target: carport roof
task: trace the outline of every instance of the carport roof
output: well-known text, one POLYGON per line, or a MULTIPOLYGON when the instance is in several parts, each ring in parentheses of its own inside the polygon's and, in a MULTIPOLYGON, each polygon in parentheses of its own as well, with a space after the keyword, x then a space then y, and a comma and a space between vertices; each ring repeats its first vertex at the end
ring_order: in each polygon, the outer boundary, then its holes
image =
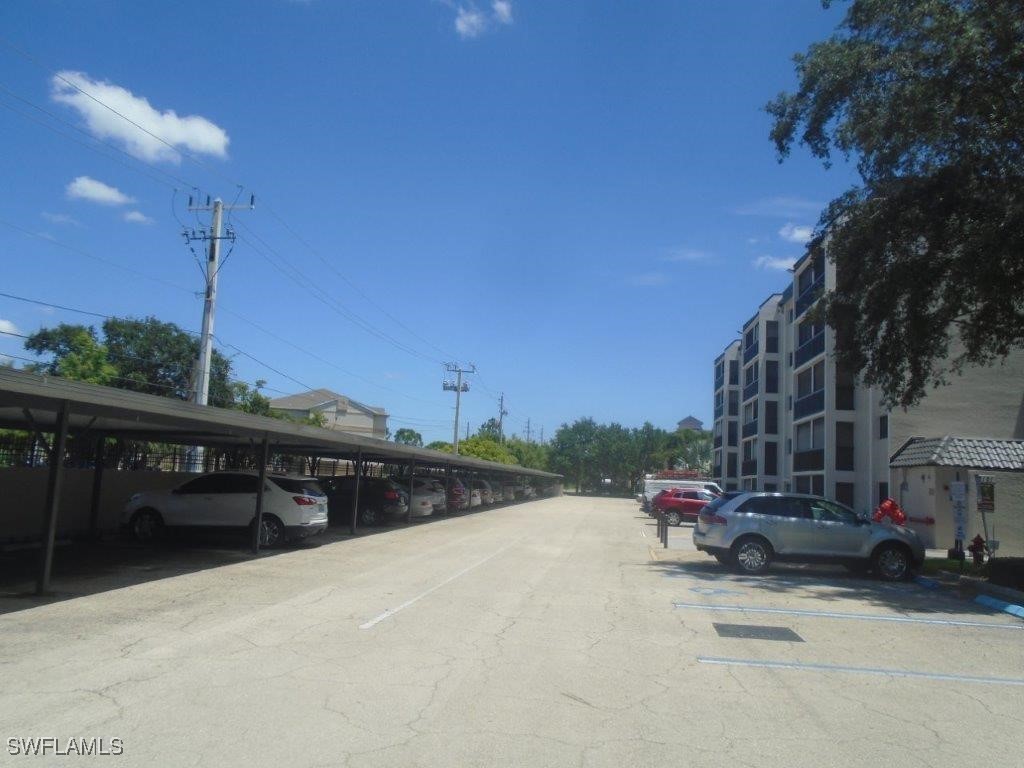
POLYGON ((414 460, 419 463, 440 466, 448 464, 461 468, 556 479, 559 475, 533 469, 487 461, 404 445, 366 436, 294 423, 232 410, 194 404, 174 399, 80 382, 35 373, 0 368, 0 427, 54 431, 60 408, 66 404, 70 409, 70 431, 191 445, 250 447, 267 437, 272 451, 332 457, 351 457, 359 450, 369 460, 404 462, 414 460))
POLYGON ((1013 440, 958 437, 947 435, 940 438, 911 437, 891 458, 890 467, 945 466, 972 469, 999 471, 1024 471, 1024 440, 1013 440))

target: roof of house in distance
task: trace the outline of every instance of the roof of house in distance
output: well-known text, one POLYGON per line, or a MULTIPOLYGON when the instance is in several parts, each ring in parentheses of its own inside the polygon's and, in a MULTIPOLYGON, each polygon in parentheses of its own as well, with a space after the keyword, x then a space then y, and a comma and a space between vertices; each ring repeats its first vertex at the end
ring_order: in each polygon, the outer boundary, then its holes
POLYGON ((378 415, 387 415, 386 410, 380 407, 367 405, 343 395, 324 388, 319 388, 296 394, 275 398, 270 401, 270 408, 289 410, 308 410, 336 402, 345 407, 351 405, 359 409, 378 415))
POLYGON ((940 466, 999 471, 1024 471, 1024 440, 993 439, 987 438, 967 438, 947 435, 939 438, 912 437, 891 457, 890 466, 897 467, 940 466))

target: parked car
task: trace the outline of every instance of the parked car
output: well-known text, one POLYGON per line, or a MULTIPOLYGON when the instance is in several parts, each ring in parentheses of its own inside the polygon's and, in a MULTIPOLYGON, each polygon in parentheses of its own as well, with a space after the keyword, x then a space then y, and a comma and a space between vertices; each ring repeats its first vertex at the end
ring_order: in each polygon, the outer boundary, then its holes
POLYGON ((449 509, 460 510, 465 510, 470 508, 470 502, 469 493, 467 487, 458 477, 452 476, 448 484, 447 493, 447 503, 449 509))
MULTIPOLYGON (((360 525, 373 526, 386 524, 388 518, 401 518, 406 516, 408 511, 408 498, 401 488, 389 478, 363 476, 359 482, 359 504, 358 521, 360 525)), ((356 482, 355 475, 320 478, 320 483, 328 497, 330 522, 333 525, 347 525, 350 521, 356 482)))
POLYGON ((838 503, 813 495, 748 492, 729 498, 721 497, 709 503, 700 511, 693 535, 693 541, 697 549, 714 555, 720 562, 730 564, 742 573, 757 574, 766 571, 772 561, 831 562, 843 564, 855 570, 873 570, 882 579, 892 581, 907 579, 924 560, 925 550, 921 541, 914 532, 904 527, 875 522, 838 503))
POLYGON ((470 493, 470 508, 474 508, 478 507, 482 505, 482 498, 480 489, 476 488, 471 488, 470 493))
POLYGON ((494 481, 489 482, 491 489, 493 503, 501 503, 505 500, 501 483, 494 481))
POLYGON ((434 511, 433 500, 436 496, 432 485, 421 479, 413 478, 411 498, 409 496, 409 483, 408 478, 391 478, 401 488, 410 500, 409 503, 411 511, 409 517, 426 517, 432 515, 434 511))
POLYGON ((490 505, 494 503, 494 495, 491 487, 488 481, 479 478, 471 480, 471 488, 479 492, 480 500, 483 505, 490 505))
MULTIPOLYGON (((418 494, 422 493, 428 495, 432 505, 432 511, 435 513, 441 513, 447 510, 447 493, 446 495, 444 484, 435 478, 431 477, 415 477, 413 483, 414 491, 418 494)), ((408 487, 407 481, 404 481, 406 489, 408 487)))
MULTIPOLYGON (((156 541, 168 529, 250 529, 255 520, 255 509, 259 478, 256 472, 235 471, 206 474, 187 481, 170 490, 143 492, 133 494, 122 512, 121 523, 138 541, 156 541)), ((267 475, 264 490, 260 542, 263 547, 279 546, 287 541, 322 533, 328 526, 328 500, 315 478, 275 475, 267 475)))
POLYGON ((505 502, 511 503, 517 500, 519 496, 516 491, 517 487, 513 482, 507 481, 502 486, 503 498, 505 502))
POLYGON ((718 497, 708 491, 692 489, 669 489, 656 495, 651 505, 654 509, 663 513, 667 524, 678 526, 685 519, 696 521, 700 509, 718 497))

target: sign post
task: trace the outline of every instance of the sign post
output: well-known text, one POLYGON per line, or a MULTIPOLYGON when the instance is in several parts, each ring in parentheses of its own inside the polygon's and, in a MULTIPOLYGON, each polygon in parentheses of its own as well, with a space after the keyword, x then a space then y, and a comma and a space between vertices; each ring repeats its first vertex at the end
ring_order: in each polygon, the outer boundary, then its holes
POLYGON ((975 475, 977 495, 977 510, 982 518, 984 537, 990 558, 998 547, 998 542, 990 539, 987 521, 987 515, 995 513, 995 484, 993 475, 975 475))
POLYGON ((956 559, 963 563, 965 558, 964 549, 964 542, 967 538, 967 483, 957 481, 950 483, 950 498, 952 507, 954 528, 954 548, 947 553, 951 559, 956 559))

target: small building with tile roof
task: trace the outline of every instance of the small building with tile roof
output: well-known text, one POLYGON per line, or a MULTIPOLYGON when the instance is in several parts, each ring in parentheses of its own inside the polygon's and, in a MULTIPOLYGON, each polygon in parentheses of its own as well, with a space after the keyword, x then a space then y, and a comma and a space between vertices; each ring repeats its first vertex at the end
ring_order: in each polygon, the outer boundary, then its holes
POLYGON ((284 396, 270 401, 270 409, 298 420, 303 420, 318 414, 323 417, 325 428, 386 439, 388 414, 382 407, 370 406, 328 389, 320 388, 297 394, 284 396))

